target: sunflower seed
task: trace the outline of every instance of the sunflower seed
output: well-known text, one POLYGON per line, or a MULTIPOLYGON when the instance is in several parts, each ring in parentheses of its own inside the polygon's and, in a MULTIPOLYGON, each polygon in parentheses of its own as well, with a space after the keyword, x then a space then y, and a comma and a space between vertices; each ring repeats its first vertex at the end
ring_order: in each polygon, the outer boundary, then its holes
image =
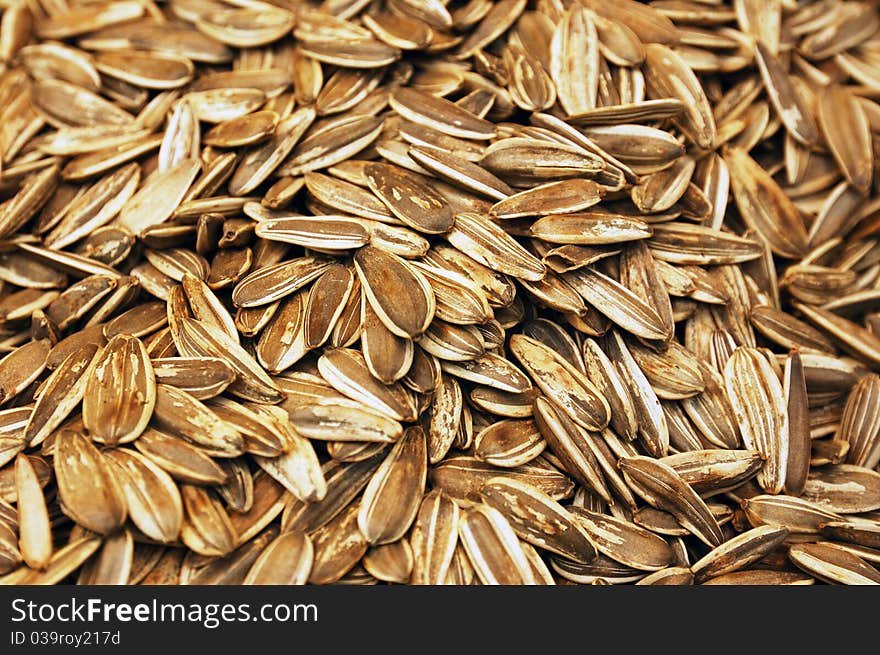
POLYGON ((794 545, 789 551, 789 557, 794 564, 806 572, 828 582, 838 584, 880 584, 880 577, 876 569, 857 556, 831 545, 817 543, 794 545))
POLYGON ((127 506, 123 489, 104 455, 83 435, 69 430, 61 430, 55 439, 54 458, 54 469, 60 495, 65 513, 78 524, 94 532, 107 535, 122 525, 127 515, 127 506))

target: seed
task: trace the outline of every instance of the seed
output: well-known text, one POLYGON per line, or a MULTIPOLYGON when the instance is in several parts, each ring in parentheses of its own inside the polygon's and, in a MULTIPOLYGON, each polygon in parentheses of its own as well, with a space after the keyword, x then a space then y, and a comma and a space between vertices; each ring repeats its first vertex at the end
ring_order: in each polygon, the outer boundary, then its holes
POLYGON ((868 2, 705 2, 341 1, 310 6, 69 0, 61 3, 0 2, 0 572, 4 582, 119 584, 481 583, 798 584, 876 581, 880 446, 880 258, 875 135, 880 129, 876 43, 880 9, 868 2))

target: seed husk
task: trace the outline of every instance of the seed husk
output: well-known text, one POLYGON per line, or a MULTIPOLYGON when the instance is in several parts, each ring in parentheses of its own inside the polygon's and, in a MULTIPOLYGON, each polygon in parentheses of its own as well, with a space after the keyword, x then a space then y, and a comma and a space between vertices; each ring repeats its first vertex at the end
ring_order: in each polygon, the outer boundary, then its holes
POLYGON ((471 509, 464 511, 459 522, 459 538, 476 573, 484 584, 530 584, 534 580, 531 567, 519 543, 517 536, 508 522, 499 511, 486 505, 479 505, 471 509))
POLYGON ((760 526, 744 532, 730 539, 707 554, 690 567, 694 575, 695 582, 699 583, 706 580, 722 576, 744 568, 751 563, 759 560, 779 545, 789 533, 788 529, 772 526, 760 526))
POLYGON ((417 426, 408 430, 390 451, 386 459, 375 473, 365 489, 357 520, 359 529, 371 545, 393 543, 403 536, 416 516, 426 481, 427 467, 427 447, 424 431, 417 426))
POLYGON ((129 449, 115 448, 105 452, 108 459, 120 473, 119 478, 126 500, 130 519, 144 535, 161 543, 174 543, 179 535, 183 519, 183 505, 178 487, 169 474, 164 471, 147 457, 129 449))
POLYGON ((0 571, 3 583, 178 584, 304 583, 391 584, 789 584, 871 581, 876 563, 880 449, 880 315, 877 196, 877 6, 862 2, 633 2, 331 0, 312 8, 177 0, 166 6, 114 0, 96 3, 8 2, 0 11, 0 571))
POLYGON ((54 458, 54 469, 60 495, 65 513, 84 528, 102 534, 109 534, 121 527, 127 515, 127 506, 123 489, 105 457, 84 435, 70 430, 61 430, 55 439, 54 458))
POLYGON ((645 457, 626 457, 621 459, 620 466, 624 475, 636 492, 652 505, 670 512, 689 530, 710 546, 718 546, 723 540, 717 521, 711 514, 705 504, 687 483, 669 466, 645 457))
POLYGON ((53 547, 50 521, 43 492, 32 465, 26 455, 20 453, 15 459, 15 473, 18 517, 19 547, 22 558, 29 568, 41 570, 47 567, 53 555, 53 547))
POLYGON ((822 524, 840 520, 840 515, 825 509, 813 502, 801 498, 782 495, 757 495, 742 501, 743 509, 749 522, 754 526, 768 525, 786 528, 793 533, 813 534, 818 532, 822 524))
POLYGON ((789 558, 797 566, 809 574, 827 582, 839 584, 880 584, 880 576, 876 569, 859 557, 839 548, 829 545, 816 543, 794 545, 789 551, 789 558))
POLYGON ((559 504, 534 487, 508 478, 492 478, 484 484, 480 492, 484 502, 498 510, 503 514, 520 538, 540 548, 560 555, 577 562, 588 563, 595 557, 595 549, 587 534, 559 504))
POLYGON ((632 523, 577 507, 572 507, 569 511, 575 516, 599 552, 612 559, 633 568, 650 571, 660 570, 672 562, 673 551, 664 539, 632 523))
POLYGON ((263 550, 250 569, 243 584, 264 585, 301 585, 306 583, 311 572, 314 553, 312 542, 306 534, 299 532, 293 531, 282 534, 273 541, 263 550))
POLYGON ((59 426, 82 400, 87 388, 91 367, 101 348, 96 344, 86 344, 66 357, 47 379, 46 385, 29 417, 24 432, 27 445, 36 446, 43 442, 55 428, 59 426))
POLYGON ((758 480, 764 490, 770 493, 779 493, 785 484, 789 445, 789 417, 782 388, 778 378, 766 359, 756 349, 738 348, 727 363, 724 373, 726 388, 746 446, 759 452, 766 461, 758 480))
POLYGON ((124 335, 115 335, 109 342, 90 370, 90 376, 85 385, 83 400, 83 423, 94 439, 111 446, 135 440, 147 426, 157 401, 155 377, 150 359, 142 342, 137 338, 124 335))

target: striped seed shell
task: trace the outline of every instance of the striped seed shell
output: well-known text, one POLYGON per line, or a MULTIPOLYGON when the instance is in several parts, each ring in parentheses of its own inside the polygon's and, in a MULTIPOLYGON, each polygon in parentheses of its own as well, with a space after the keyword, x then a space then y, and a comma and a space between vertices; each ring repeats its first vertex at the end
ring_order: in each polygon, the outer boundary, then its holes
POLYGON ((410 534, 410 542, 413 553, 413 568, 410 583, 418 585, 442 584, 450 568, 458 539, 458 526, 460 511, 458 505, 440 490, 431 490, 422 500, 410 534))
POLYGON ((109 534, 121 527, 127 515, 127 505, 123 489, 105 457, 85 436, 70 430, 61 430, 55 439, 54 456, 54 470, 63 511, 82 527, 101 534, 109 534))
POLYGON ((651 505, 672 513, 681 524, 705 543, 713 547, 718 546, 723 540, 721 529, 704 502, 682 478, 669 466, 651 458, 638 456, 636 457, 625 457, 620 460, 621 471, 632 488, 651 505))
POLYGON ((735 536, 712 550, 690 567, 697 583, 743 569, 767 555, 783 542, 790 532, 785 527, 759 526, 735 536))
POLYGON ((26 455, 20 453, 15 459, 15 479, 17 500, 18 528, 18 544, 22 559, 31 569, 45 569, 49 563, 53 554, 53 543, 49 516, 42 488, 31 463, 26 455))
POLYGON ((725 387, 746 447, 758 451, 766 461, 758 478, 758 483, 767 493, 780 493, 785 483, 789 444, 789 420, 782 385, 766 358, 757 349, 741 347, 735 350, 724 369, 725 387))
POLYGON ((799 258, 807 252, 808 236, 803 221, 797 208, 768 173, 742 148, 730 147, 725 150, 724 159, 730 170, 731 183, 735 199, 741 215, 747 223, 761 238, 767 242, 774 253, 787 258, 799 258))
POLYGON ((534 584, 534 578, 531 567, 513 529, 504 516, 497 509, 481 504, 463 512, 459 524, 459 538, 477 575, 485 585, 513 585, 534 584))
POLYGON ((758 495, 745 499, 741 503, 747 520, 754 526, 767 525, 786 528, 792 533, 817 534, 822 524, 841 520, 841 516, 805 499, 783 495, 758 495))
POLYGON ((671 119, 690 140, 702 149, 709 149, 713 147, 716 135, 716 129, 711 107, 703 89, 693 71, 675 51, 658 43, 650 43, 645 46, 645 78, 649 95, 658 98, 672 97, 681 100, 685 105, 682 113, 671 119))
POLYGON ((147 426, 156 403, 157 392, 153 368, 143 343, 137 338, 124 335, 116 335, 111 339, 93 366, 85 386, 83 401, 83 423, 94 439, 111 446, 135 440, 147 426))
POLYGON ((116 448, 105 451, 105 455, 118 473, 118 478, 124 494, 132 523, 146 536, 161 543, 174 543, 179 536, 183 519, 183 506, 180 492, 173 478, 148 457, 128 449, 116 448))
POLYGON ((511 352, 529 373, 539 388, 559 406, 577 424, 587 429, 597 431, 605 427, 610 419, 610 410, 608 404, 599 391, 586 377, 544 344, 524 335, 512 335, 510 342, 511 352))
POLYGON ((854 188, 864 193, 870 189, 872 182, 873 152, 870 128, 862 106, 846 86, 831 84, 819 96, 817 106, 819 123, 830 151, 835 160, 849 182, 854 188))
POLYGON ((574 506, 568 509, 578 522, 598 551, 609 558, 636 569, 650 571, 659 571, 673 562, 673 550, 664 539, 633 523, 591 511, 580 507, 574 506))
POLYGON ((789 551, 789 559, 797 566, 806 572, 824 581, 835 584, 876 585, 880 584, 880 573, 863 559, 834 545, 816 543, 793 545, 789 551))
POLYGON ((97 344, 86 344, 66 357, 47 379, 44 387, 29 417, 24 432, 26 443, 32 446, 39 445, 59 426, 82 400, 88 383, 92 364, 101 349, 97 344))
POLYGON ((489 479, 482 487, 480 493, 485 503, 501 512, 519 537, 525 541, 543 549, 580 563, 588 563, 594 559, 596 551, 587 534, 574 518, 557 502, 533 486, 508 478, 489 479))
POLYGON ((306 534, 296 531, 289 531, 280 535, 264 549, 249 570, 243 584, 260 585, 304 585, 310 576, 314 555, 314 548, 312 542, 306 534))
POLYGON ((424 431, 417 426, 408 429, 394 446, 365 489, 357 519, 358 527, 369 543, 374 545, 394 542, 401 538, 409 528, 416 516, 425 486, 427 470, 427 445, 424 431))

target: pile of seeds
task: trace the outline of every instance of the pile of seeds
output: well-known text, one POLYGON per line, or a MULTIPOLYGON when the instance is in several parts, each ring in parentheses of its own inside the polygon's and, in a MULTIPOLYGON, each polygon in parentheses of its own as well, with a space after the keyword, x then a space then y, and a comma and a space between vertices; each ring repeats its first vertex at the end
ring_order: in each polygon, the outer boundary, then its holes
POLYGON ((200 584, 389 583, 430 584, 788 584, 880 582, 880 106, 880 16, 874 3, 836 0, 652 0, 227 0, 0 0, 0 583, 200 584))

